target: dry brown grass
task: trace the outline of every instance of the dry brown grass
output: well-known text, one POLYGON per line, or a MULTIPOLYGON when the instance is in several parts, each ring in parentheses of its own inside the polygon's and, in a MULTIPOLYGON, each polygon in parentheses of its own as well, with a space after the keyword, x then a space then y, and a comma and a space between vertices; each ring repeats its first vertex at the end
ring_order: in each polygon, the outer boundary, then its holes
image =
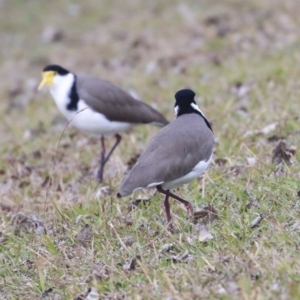
POLYGON ((240 1, 136 1, 86 1, 75 5, 69 1, 0 1, 1 64, 0 75, 0 202, 0 299, 80 299, 78 295, 93 287, 101 299, 300 299, 299 229, 299 155, 295 150, 299 144, 299 84, 300 4, 298 0, 240 1), (173 94, 182 87, 191 87, 197 92, 200 107, 212 122, 216 138, 215 160, 205 178, 204 191, 201 179, 181 188, 178 193, 192 201, 198 210, 210 204, 218 211, 218 221, 206 222, 201 219, 197 226, 190 223, 183 208, 177 203, 170 204, 178 231, 172 235, 165 230, 165 219, 161 197, 152 191, 142 193, 142 197, 151 198, 149 204, 141 204, 132 211, 128 199, 117 200, 116 193, 129 159, 143 150, 146 143, 158 129, 153 127, 137 127, 125 137, 106 169, 107 182, 99 187, 94 177, 98 162, 99 142, 71 128, 66 129, 58 146, 65 125, 48 93, 36 93, 42 67, 49 63, 58 63, 76 72, 96 75, 110 80, 126 89, 136 91, 140 98, 154 106, 172 120, 173 94), (287 148, 274 151, 279 139, 285 139, 287 148), (282 157, 287 161, 276 165, 282 157))

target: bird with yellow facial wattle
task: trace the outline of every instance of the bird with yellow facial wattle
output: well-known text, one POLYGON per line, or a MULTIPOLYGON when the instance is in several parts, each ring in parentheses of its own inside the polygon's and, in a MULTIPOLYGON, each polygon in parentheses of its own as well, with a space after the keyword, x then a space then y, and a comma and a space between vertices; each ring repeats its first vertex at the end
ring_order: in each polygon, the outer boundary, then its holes
POLYGON ((39 90, 48 85, 50 92, 57 106, 60 111, 72 125, 81 131, 101 139, 101 153, 100 166, 98 170, 98 176, 99 182, 103 182, 103 174, 105 165, 120 142, 122 138, 120 134, 134 126, 140 124, 151 124, 163 126, 169 123, 164 116, 149 105, 132 97, 131 95, 109 81, 95 77, 83 75, 77 75, 58 65, 48 65, 43 70, 43 78, 38 88, 39 90), (116 142, 106 155, 105 137, 115 135, 116 142))

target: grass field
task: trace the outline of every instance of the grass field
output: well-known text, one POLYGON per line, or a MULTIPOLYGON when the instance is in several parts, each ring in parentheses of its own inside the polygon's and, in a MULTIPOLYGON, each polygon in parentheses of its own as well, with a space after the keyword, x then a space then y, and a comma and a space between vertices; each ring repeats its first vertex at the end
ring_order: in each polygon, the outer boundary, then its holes
MULTIPOLYGON (((300 3, 296 0, 251 0, 247 1, 219 0, 98 1, 94 0, 82 1, 0 0, 0 79, 0 299, 204 299, 300 299, 300 155, 297 149, 300 142, 299 126, 300 90, 300 3), (162 196, 151 190, 122 199, 115 197, 131 158, 141 153, 149 139, 159 130, 155 127, 141 125, 125 135, 121 144, 106 167, 106 182, 98 186, 95 176, 100 152, 100 142, 69 127, 59 113, 49 93, 36 91, 43 67, 50 63, 57 63, 75 72, 96 75, 110 80, 157 108, 169 119, 173 119, 174 93, 185 86, 196 90, 198 104, 212 124, 216 141, 214 160, 204 177, 178 189, 177 193, 192 202, 201 217, 195 225, 188 219, 184 207, 172 200, 171 209, 176 229, 174 234, 167 232, 162 196), (208 206, 218 215, 204 213, 208 206)), ((114 139, 107 139, 110 146, 114 139)))

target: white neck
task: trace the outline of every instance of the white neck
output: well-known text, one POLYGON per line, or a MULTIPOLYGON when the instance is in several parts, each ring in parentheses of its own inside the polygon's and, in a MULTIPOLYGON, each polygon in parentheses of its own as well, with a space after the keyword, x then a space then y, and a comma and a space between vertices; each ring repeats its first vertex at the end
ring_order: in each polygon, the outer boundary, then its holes
POLYGON ((178 105, 174 107, 174 114, 176 118, 178 115, 179 108, 178 105))
MULTIPOLYGON (((199 112, 205 117, 205 116, 198 106, 197 104, 193 103, 190 104, 193 109, 198 111, 199 112)), ((179 110, 179 106, 178 105, 174 107, 174 112, 176 118, 178 115, 179 110)))
POLYGON ((57 106, 63 115, 64 114, 68 119, 67 114, 69 117, 69 113, 67 109, 67 105, 68 105, 70 101, 70 97, 69 97, 71 90, 73 84, 75 79, 75 75, 71 73, 68 74, 63 76, 57 75, 54 77, 53 84, 50 88, 50 92, 57 106))
POLYGON ((193 103, 191 103, 191 105, 193 108, 194 109, 198 111, 205 117, 204 113, 201 111, 197 104, 193 103))

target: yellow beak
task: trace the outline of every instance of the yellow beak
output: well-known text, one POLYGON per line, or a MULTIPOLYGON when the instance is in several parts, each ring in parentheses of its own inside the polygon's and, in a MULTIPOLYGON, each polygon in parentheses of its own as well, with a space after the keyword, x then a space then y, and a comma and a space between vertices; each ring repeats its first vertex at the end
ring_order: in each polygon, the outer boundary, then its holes
POLYGON ((53 86, 53 78, 55 74, 55 72, 53 71, 45 71, 47 72, 43 72, 43 75, 42 73, 43 78, 38 88, 38 90, 40 90, 46 85, 53 86))

